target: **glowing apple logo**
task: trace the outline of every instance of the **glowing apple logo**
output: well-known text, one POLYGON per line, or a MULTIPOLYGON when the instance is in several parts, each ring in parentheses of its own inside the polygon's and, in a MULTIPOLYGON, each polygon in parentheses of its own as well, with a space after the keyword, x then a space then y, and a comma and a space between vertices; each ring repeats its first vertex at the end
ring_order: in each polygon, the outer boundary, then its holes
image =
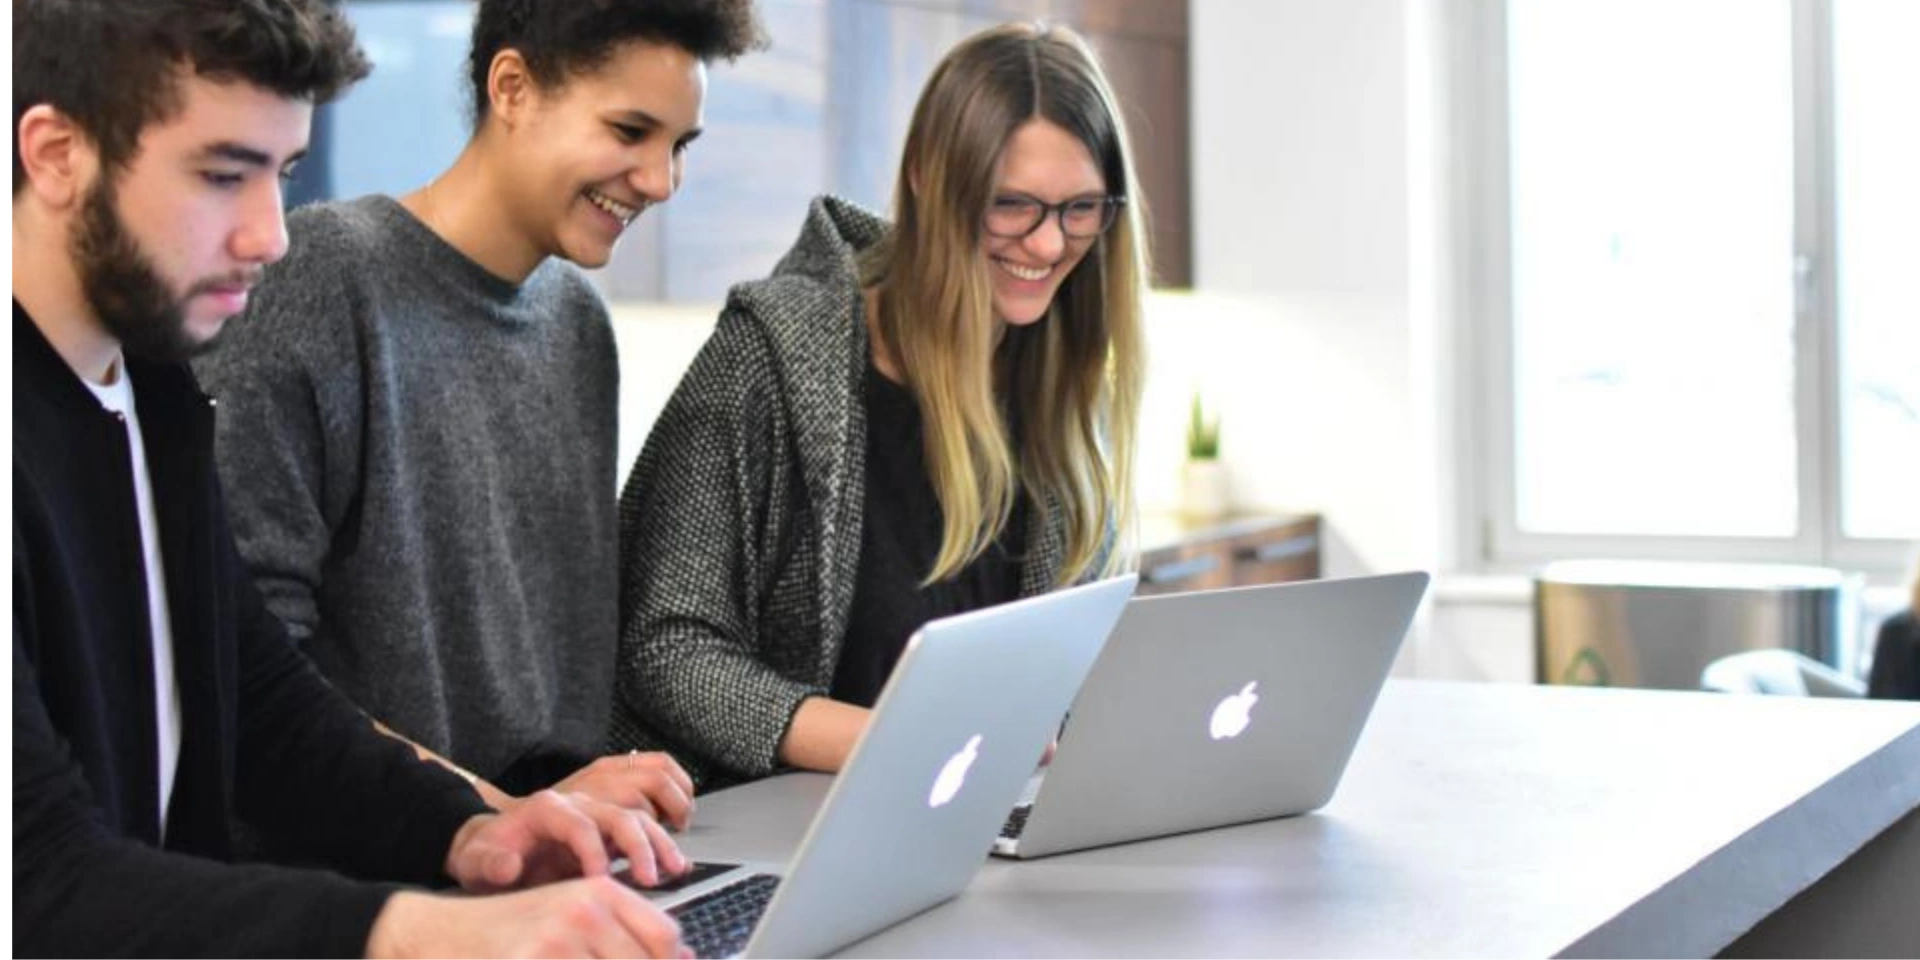
POLYGON ((944 765, 935 780, 928 799, 929 808, 938 808, 950 802, 959 792, 970 768, 978 757, 982 736, 976 734, 970 738, 962 750, 953 755, 944 765))
POLYGON ((1247 683, 1239 693, 1228 696, 1217 705, 1211 716, 1209 730, 1211 737, 1216 740, 1232 738, 1244 731, 1250 723, 1250 712, 1260 697, 1254 692, 1257 685, 1256 681, 1247 683))

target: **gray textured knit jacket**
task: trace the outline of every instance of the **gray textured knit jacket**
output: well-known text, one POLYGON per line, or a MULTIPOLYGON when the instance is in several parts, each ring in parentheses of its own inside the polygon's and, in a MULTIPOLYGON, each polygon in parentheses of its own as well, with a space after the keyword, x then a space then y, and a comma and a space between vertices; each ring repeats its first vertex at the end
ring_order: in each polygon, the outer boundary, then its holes
MULTIPOLYGON (((611 749, 667 749, 681 760, 705 790, 776 771, 778 746, 803 699, 827 695, 845 634, 857 575, 865 494, 865 412, 862 385, 869 349, 855 255, 879 241, 889 228, 884 220, 840 198, 824 197, 813 202, 798 241, 767 279, 734 286, 717 326, 654 426, 620 499, 621 631, 611 749)), ((1051 590, 1063 560, 1063 516, 1049 508, 1044 523, 1032 523, 1020 578, 1022 596, 1051 590)))

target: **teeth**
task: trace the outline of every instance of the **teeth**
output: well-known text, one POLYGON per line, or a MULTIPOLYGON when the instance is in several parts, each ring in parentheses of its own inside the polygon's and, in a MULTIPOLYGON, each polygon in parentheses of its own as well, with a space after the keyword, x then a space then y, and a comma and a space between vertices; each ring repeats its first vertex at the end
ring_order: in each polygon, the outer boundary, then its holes
POLYGON ((590 202, 600 209, 613 216, 624 224, 629 223, 641 212, 636 208, 620 203, 592 189, 587 189, 586 195, 590 202))
POLYGON ((1017 278, 1030 281, 1035 281, 1043 279, 1051 273, 1053 267, 1026 267, 1004 260, 995 260, 1004 269, 1017 278))

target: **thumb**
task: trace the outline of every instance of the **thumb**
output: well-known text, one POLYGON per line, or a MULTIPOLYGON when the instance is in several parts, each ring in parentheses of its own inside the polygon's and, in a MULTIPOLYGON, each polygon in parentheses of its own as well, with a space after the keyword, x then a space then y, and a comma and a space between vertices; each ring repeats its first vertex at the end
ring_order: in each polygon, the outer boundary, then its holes
POLYGON ((485 881, 494 887, 501 888, 513 885, 520 879, 524 864, 524 859, 518 852, 502 847, 493 847, 481 852, 481 874, 485 881))

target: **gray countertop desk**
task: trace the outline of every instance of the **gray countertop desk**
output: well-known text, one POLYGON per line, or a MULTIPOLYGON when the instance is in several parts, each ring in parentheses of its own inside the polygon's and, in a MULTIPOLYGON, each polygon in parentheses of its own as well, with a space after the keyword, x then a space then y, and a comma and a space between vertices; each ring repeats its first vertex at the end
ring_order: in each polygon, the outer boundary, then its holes
MULTIPOLYGON (((1117 846, 1025 863, 989 862, 963 896, 846 949, 849 956, 1692 956, 1781 953, 1920 953, 1920 705, 1390 680, 1339 791, 1329 806, 1314 814, 1117 846)), ((830 780, 797 773, 705 796, 683 847, 700 859, 782 859, 792 852, 830 780)), ((1139 790, 1200 789, 1199 785, 1154 782, 1151 758, 1142 758, 1139 790)))

